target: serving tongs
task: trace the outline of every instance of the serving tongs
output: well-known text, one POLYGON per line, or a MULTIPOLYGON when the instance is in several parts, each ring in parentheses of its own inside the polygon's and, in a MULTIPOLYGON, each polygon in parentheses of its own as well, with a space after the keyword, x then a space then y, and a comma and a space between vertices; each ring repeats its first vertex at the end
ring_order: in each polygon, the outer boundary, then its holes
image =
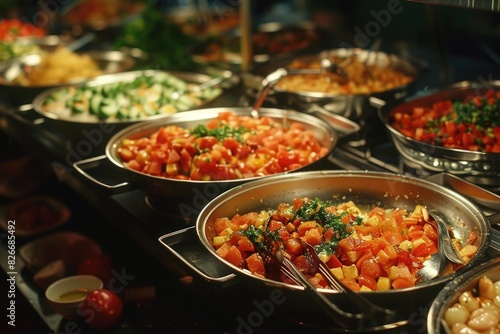
POLYGON ((406 321, 394 322, 396 312, 376 305, 361 295, 344 286, 331 272, 329 268, 318 256, 313 246, 300 239, 296 239, 304 246, 304 253, 307 262, 312 271, 321 273, 331 289, 345 294, 348 298, 360 312, 355 313, 349 312, 342 309, 322 294, 311 284, 306 276, 295 266, 293 262, 282 253, 279 243, 269 235, 269 220, 264 231, 264 247, 258 247, 257 251, 264 261, 266 269, 273 273, 277 270, 297 285, 302 286, 310 298, 314 300, 335 323, 344 328, 355 329, 367 328, 376 329, 391 326, 401 325, 406 321))

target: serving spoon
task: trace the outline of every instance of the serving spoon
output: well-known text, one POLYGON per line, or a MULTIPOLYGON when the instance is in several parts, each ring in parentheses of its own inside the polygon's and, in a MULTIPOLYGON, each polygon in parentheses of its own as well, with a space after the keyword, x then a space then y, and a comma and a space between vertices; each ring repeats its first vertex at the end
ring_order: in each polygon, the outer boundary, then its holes
POLYGON ((284 68, 279 68, 265 77, 257 94, 257 97, 251 111, 251 116, 255 118, 259 117, 259 111, 263 104, 270 90, 274 88, 279 81, 286 76, 303 74, 308 75, 323 75, 330 80, 334 78, 336 81, 345 82, 349 79, 347 73, 338 64, 331 62, 331 60, 327 58, 323 58, 320 62, 320 69, 306 69, 284 68))
POLYGON ((453 263, 464 264, 465 260, 461 256, 456 248, 453 244, 451 237, 449 233, 447 224, 436 210, 430 210, 428 213, 426 209, 424 213, 424 219, 430 223, 434 224, 431 219, 425 218, 429 213, 431 215, 437 225, 438 235, 438 251, 431 255, 429 259, 424 262, 424 266, 418 271, 416 275, 420 282, 424 282, 435 278, 441 276, 447 264, 447 259, 453 263))

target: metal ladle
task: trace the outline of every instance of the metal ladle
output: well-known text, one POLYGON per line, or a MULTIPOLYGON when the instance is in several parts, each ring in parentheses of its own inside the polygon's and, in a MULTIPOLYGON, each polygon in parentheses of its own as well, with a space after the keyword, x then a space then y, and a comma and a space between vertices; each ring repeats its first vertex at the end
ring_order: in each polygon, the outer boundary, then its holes
POLYGON ((277 83, 284 77, 290 75, 306 74, 307 75, 324 75, 330 79, 335 76, 338 81, 346 81, 348 77, 347 73, 337 64, 332 62, 327 58, 323 58, 320 63, 320 69, 304 69, 284 68, 280 68, 271 73, 262 81, 262 85, 257 93, 257 97, 255 102, 251 111, 251 116, 255 118, 259 117, 259 111, 263 104, 270 90, 274 88, 277 83))

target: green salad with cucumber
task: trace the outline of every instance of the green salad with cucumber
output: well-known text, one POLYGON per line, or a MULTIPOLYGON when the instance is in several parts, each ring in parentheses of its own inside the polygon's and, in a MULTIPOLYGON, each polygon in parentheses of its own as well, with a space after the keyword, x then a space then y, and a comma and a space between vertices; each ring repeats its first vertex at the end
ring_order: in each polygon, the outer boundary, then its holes
POLYGON ((214 87, 195 92, 190 89, 197 84, 187 82, 167 72, 162 72, 152 75, 141 74, 131 81, 109 83, 95 86, 89 85, 63 87, 48 95, 42 103, 42 110, 62 116, 78 119, 91 119, 104 121, 123 120, 135 120, 142 119, 157 115, 174 113, 196 107, 207 101, 216 97, 222 93, 222 89, 214 87), (177 92, 182 94, 173 94, 177 92))

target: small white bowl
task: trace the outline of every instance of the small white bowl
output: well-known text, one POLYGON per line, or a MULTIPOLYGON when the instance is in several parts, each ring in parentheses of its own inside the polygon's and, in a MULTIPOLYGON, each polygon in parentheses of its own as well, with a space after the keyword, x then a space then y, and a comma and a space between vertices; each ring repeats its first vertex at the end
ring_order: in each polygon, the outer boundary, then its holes
POLYGON ((53 310, 57 313, 62 315, 65 319, 74 320, 78 318, 77 309, 87 295, 83 295, 78 298, 69 300, 60 300, 61 296, 66 295, 73 291, 83 290, 90 292, 97 289, 101 289, 103 286, 103 282, 97 277, 90 275, 76 275, 63 278, 51 284, 45 291, 45 296, 53 310))

